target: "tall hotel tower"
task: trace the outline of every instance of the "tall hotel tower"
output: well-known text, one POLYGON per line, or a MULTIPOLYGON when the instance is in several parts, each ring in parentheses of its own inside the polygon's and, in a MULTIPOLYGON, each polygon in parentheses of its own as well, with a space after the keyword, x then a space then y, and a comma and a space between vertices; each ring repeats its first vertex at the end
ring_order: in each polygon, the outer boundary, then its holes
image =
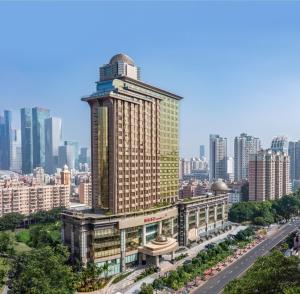
POLYGON ((80 214, 66 211, 63 215, 63 236, 65 244, 70 246, 73 254, 79 256, 83 263, 90 261, 98 263, 109 262, 111 274, 124 270, 127 263, 148 262, 158 264, 160 255, 168 253, 172 254, 177 246, 177 208, 174 204, 178 201, 179 179, 178 171, 179 165, 179 101, 183 98, 140 81, 140 70, 129 56, 122 54, 117 54, 111 58, 110 62, 100 68, 100 79, 97 83, 97 88, 95 93, 81 99, 89 104, 91 113, 92 197, 92 211, 80 214), (159 236, 163 236, 160 240, 156 240, 159 236))

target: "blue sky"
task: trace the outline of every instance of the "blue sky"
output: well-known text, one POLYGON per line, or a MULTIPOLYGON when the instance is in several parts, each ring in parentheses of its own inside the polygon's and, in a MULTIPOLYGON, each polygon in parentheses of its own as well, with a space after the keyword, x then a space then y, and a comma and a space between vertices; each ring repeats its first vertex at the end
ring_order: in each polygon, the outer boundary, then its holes
POLYGON ((285 133, 292 141, 300 138, 300 2, 243 1, 221 2, 82 2, 0 2, 0 110, 9 109, 15 111, 15 120, 18 125, 19 108, 26 106, 37 106, 50 108, 53 116, 63 117, 63 139, 78 140, 82 146, 89 144, 89 108, 79 97, 94 91, 99 66, 107 62, 114 53, 124 52, 131 56, 142 69, 142 79, 146 82, 156 85, 184 96, 181 106, 181 155, 187 157, 198 155, 198 144, 208 144, 209 133, 218 133, 228 138, 232 154, 233 137, 244 131, 261 138, 264 146, 268 147, 273 136, 285 133))

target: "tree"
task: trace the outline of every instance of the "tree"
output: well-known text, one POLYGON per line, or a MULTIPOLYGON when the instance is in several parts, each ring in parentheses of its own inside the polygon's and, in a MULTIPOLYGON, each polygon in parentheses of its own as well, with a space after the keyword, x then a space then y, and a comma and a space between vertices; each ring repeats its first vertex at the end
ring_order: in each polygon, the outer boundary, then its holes
POLYGON ((61 242, 60 233, 60 225, 52 224, 44 225, 46 224, 36 225, 31 227, 29 231, 30 240, 29 241, 27 245, 32 246, 30 247, 38 248, 44 246, 49 246, 54 247, 61 242))
POLYGON ((300 284, 300 270, 299 266, 300 262, 297 257, 285 257, 280 251, 273 251, 270 255, 258 258, 254 264, 242 278, 236 279, 231 282, 225 287, 224 292, 226 294, 237 294, 241 293, 245 294, 260 293, 268 294, 269 293, 287 293, 292 294, 300 292, 292 292, 299 290, 300 284))
POLYGON ((76 275, 72 271, 71 267, 66 264, 69 257, 69 254, 66 248, 60 245, 56 248, 46 247, 34 250, 17 257, 13 262, 9 276, 9 286, 11 294, 23 293, 26 294, 37 294, 41 293, 46 294, 68 294, 74 293, 77 279, 76 275))
POLYGON ((154 280, 153 284, 153 288, 158 290, 162 290, 164 286, 164 282, 163 282, 162 278, 157 278, 159 279, 154 280))
POLYGON ((4 269, 0 269, 0 287, 2 287, 5 283, 4 279, 5 279, 7 273, 6 272, 4 269))
POLYGON ((14 243, 12 239, 8 233, 2 232, 0 234, 0 255, 8 255, 10 256, 14 254, 15 252, 14 247, 14 243))
POLYGON ((237 203, 233 204, 229 212, 229 220, 235 222, 241 222, 248 221, 252 220, 252 219, 254 215, 254 203, 252 202, 239 202, 241 203, 237 203))
POLYGON ((103 281, 102 273, 106 270, 107 273, 108 269, 108 265, 107 263, 103 266, 98 266, 97 264, 93 263, 89 263, 87 266, 82 268, 79 275, 79 281, 78 290, 97 290, 101 285, 103 281))
POLYGON ((150 284, 143 283, 141 287, 141 289, 139 293, 142 294, 153 294, 153 286, 150 284))
POLYGON ((1 218, 0 219, 0 230, 9 230, 13 231, 22 223, 24 216, 19 213, 10 213, 5 215, 1 218))
POLYGON ((263 217, 255 217, 253 221, 254 224, 260 226, 266 226, 267 224, 267 223, 263 217))
POLYGON ((273 206, 275 210, 278 215, 283 217, 285 220, 289 220, 291 217, 291 216, 295 215, 299 212, 300 206, 300 202, 299 198, 292 195, 288 195, 284 196, 275 202, 274 202, 273 206))

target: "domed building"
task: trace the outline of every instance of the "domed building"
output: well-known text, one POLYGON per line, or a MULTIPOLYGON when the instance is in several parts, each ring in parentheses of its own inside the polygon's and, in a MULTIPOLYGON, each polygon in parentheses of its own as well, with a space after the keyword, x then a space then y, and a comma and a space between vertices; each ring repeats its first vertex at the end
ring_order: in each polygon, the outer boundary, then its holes
POLYGON ((135 63, 132 58, 125 54, 121 53, 114 55, 110 60, 108 64, 103 65, 100 69, 100 81, 105 81, 125 76, 136 80, 140 80, 140 68, 135 65, 135 63))
POLYGON ((109 64, 113 65, 114 64, 120 62, 126 63, 130 65, 134 66, 135 64, 132 58, 125 54, 121 53, 114 55, 110 60, 109 64))
POLYGON ((213 192, 196 197, 190 197, 183 200, 179 205, 179 219, 183 221, 183 224, 180 229, 179 236, 179 246, 186 246, 192 242, 201 242, 219 234, 230 228, 228 221, 228 207, 229 189, 226 183, 221 180, 219 180, 212 183, 209 189, 213 192))
POLYGON ((212 184, 210 190, 211 188, 211 190, 214 194, 215 195, 221 194, 228 193, 229 189, 226 183, 221 180, 217 180, 219 181, 216 181, 212 184))

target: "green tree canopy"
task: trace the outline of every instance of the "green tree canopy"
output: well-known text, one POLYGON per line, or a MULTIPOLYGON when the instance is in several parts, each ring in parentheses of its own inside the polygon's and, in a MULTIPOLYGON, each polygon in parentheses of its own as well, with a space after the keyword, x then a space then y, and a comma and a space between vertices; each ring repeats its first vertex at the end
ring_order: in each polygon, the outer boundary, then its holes
POLYGON ((299 293, 298 291, 300 286, 300 260, 296 257, 285 257, 280 251, 273 251, 270 255, 258 258, 254 265, 252 266, 242 278, 236 279, 229 283, 225 288, 224 293, 227 294, 245 294, 262 293, 266 294, 277 293, 286 293, 290 294, 299 293))
POLYGON ((287 195, 285 196, 284 196, 273 203, 273 206, 277 214, 287 220, 291 218, 290 217, 297 214, 300 208, 300 202, 299 198, 292 195, 287 195))
POLYGON ((143 283, 142 285, 139 293, 142 294, 153 294, 153 286, 150 284, 143 283))
POLYGON ((10 235, 8 233, 2 232, 0 234, 0 255, 12 255, 15 253, 14 246, 14 242, 10 235))
POLYGON ((69 254, 66 248, 62 246, 57 246, 57 248, 45 247, 35 250, 33 250, 21 256, 18 256, 13 262, 12 269, 9 273, 10 280, 9 284, 12 294, 22 293, 27 294, 65 294, 74 293, 77 279, 76 275, 72 271, 71 267, 67 265, 69 254))
POLYGON ((9 213, 0 218, 0 230, 11 230, 13 231, 22 223, 24 216, 19 213, 9 213))

